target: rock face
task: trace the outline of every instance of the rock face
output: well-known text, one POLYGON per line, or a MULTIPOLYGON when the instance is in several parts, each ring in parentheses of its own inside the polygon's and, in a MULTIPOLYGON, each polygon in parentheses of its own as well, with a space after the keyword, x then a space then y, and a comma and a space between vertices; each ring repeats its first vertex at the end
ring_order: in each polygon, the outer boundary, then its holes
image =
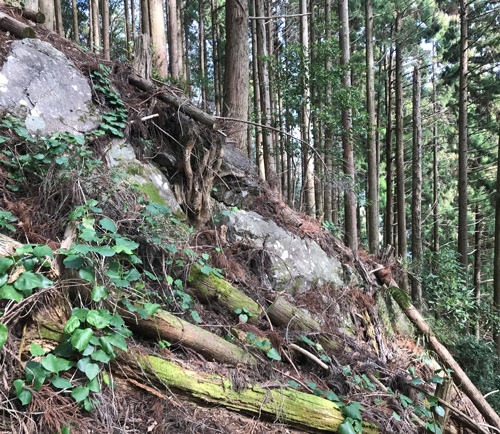
POLYGON ((134 150, 131 145, 119 139, 114 139, 107 153, 107 159, 110 167, 119 169, 128 175, 126 181, 132 184, 136 184, 140 191, 148 195, 152 201, 168 206, 174 214, 180 217, 185 217, 171 189, 168 181, 164 174, 157 167, 152 164, 147 164, 143 163, 136 158, 134 150))
POLYGON ((91 101, 91 91, 88 81, 62 53, 54 48, 49 43, 34 39, 26 39, 13 42, 4 65, 0 73, 0 110, 5 110, 15 116, 26 119, 26 128, 32 132, 50 133, 56 131, 65 131, 75 134, 87 132, 97 127, 99 123, 99 118, 95 113, 95 109, 91 101))
POLYGON ((268 271, 268 276, 271 281, 271 286, 276 290, 285 290, 292 294, 305 292, 314 284, 332 283, 339 286, 345 285, 341 278, 343 272, 341 264, 338 260, 327 255, 316 242, 309 240, 303 240, 279 227, 274 221, 266 221, 259 213, 239 210, 224 218, 224 222, 228 227, 228 236, 233 242, 245 239, 251 241, 258 247, 264 247, 270 255, 272 266, 268 271))

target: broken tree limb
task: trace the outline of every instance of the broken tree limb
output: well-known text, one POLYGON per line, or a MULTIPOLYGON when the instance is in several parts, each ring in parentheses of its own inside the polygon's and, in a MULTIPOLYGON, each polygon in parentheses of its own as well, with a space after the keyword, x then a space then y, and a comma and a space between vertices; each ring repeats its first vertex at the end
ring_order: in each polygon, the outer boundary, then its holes
POLYGON ((20 39, 27 38, 35 38, 36 34, 33 28, 21 22, 2 12, 0 12, 0 29, 9 32, 15 36, 20 39))
POLYGON ((154 316, 143 319, 135 315, 124 309, 118 308, 119 312, 122 316, 129 327, 134 330, 138 331, 141 335, 162 340, 166 340, 172 343, 177 343, 190 348, 201 354, 210 361, 214 360, 221 363, 226 363, 234 365, 242 364, 253 367, 257 366, 257 360, 249 353, 245 350, 208 331, 194 325, 176 316, 164 311, 157 312, 154 316))
MULTIPOLYGON (((157 384, 161 382, 170 389, 177 391, 189 398, 194 398, 209 404, 224 406, 229 410, 257 415, 274 421, 278 421, 297 427, 325 432, 336 432, 344 419, 341 409, 332 402, 314 395, 279 387, 267 388, 256 385, 247 385, 242 389, 232 384, 231 380, 216 374, 196 371, 184 368, 175 363, 154 356, 150 356, 135 352, 135 359, 129 355, 123 354, 126 359, 122 365, 131 365, 138 362, 142 369, 149 374, 151 380, 157 384)), ((378 432, 377 427, 367 423, 363 423, 363 434, 374 434, 378 432)))
POLYGON ((45 23, 45 16, 42 12, 29 9, 23 9, 21 13, 23 17, 24 17, 38 24, 42 24, 45 23))
POLYGON ((427 338, 428 343, 431 349, 437 353, 446 368, 452 370, 451 374, 456 384, 461 386, 462 389, 490 425, 500 430, 500 416, 494 411, 486 400, 459 365, 454 359, 445 346, 441 344, 432 331, 430 327, 422 317, 416 308, 412 305, 408 296, 405 291, 396 286, 391 286, 390 289, 393 297, 410 320, 427 338))
POLYGON ((240 290, 236 288, 226 281, 216 276, 212 272, 208 275, 202 272, 198 265, 192 264, 190 272, 187 281, 193 293, 198 299, 204 303, 211 301, 216 301, 221 305, 228 308, 232 313, 236 309, 246 309, 250 314, 248 320, 249 324, 257 321, 262 311, 261 307, 253 300, 240 290))
POLYGON ((167 88, 162 88, 155 86, 152 82, 132 74, 128 78, 129 83, 141 90, 148 92, 155 93, 156 98, 172 106, 193 119, 211 128, 215 129, 218 120, 213 116, 196 107, 188 98, 179 96, 167 88))
POLYGON ((273 324, 277 326, 286 326, 292 330, 299 330, 309 332, 321 332, 321 325, 310 316, 287 300, 285 296, 278 294, 272 303, 267 309, 267 313, 273 324))

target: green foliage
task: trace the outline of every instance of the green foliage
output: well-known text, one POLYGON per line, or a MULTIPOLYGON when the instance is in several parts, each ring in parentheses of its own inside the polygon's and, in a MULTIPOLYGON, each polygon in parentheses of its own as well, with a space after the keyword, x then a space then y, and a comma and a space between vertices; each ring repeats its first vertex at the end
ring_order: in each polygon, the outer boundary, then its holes
POLYGON ((240 323, 246 323, 250 317, 251 318, 253 316, 252 312, 251 312, 246 308, 238 308, 234 311, 238 316, 239 314, 239 319, 240 323))

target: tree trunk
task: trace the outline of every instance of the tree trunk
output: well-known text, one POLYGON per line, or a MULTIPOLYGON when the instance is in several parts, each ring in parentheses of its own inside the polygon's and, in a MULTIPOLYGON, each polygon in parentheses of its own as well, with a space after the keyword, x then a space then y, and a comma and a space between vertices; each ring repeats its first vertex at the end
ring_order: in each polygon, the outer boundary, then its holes
POLYGON ((215 111, 218 116, 221 114, 219 101, 220 97, 219 90, 219 64, 220 60, 218 56, 219 49, 218 48, 219 43, 218 36, 218 27, 217 20, 218 22, 217 0, 211 0, 211 22, 212 44, 212 53, 213 75, 214 93, 215 111))
POLYGON ((64 36, 64 29, 62 17, 62 11, 61 0, 53 0, 54 2, 55 21, 55 30, 60 36, 64 36))
MULTIPOLYGON (((256 19, 257 41, 257 60, 260 90, 261 116, 261 120, 262 124, 269 124, 271 117, 271 103, 269 89, 269 72, 267 62, 268 53, 267 48, 267 40, 264 20, 256 19)), ((262 132, 262 143, 265 174, 265 178, 271 183, 276 174, 275 161, 272 152, 274 147, 273 143, 272 136, 265 128, 262 132)), ((264 17, 263 0, 255 0, 255 12, 258 17, 264 17)))
MULTIPOLYGON (((495 196, 495 229, 494 248, 493 281, 493 302, 496 315, 500 314, 500 192, 500 167, 500 133, 499 131, 498 144, 498 157, 497 180, 497 190, 495 196)), ((496 321, 494 328, 494 339, 496 346, 497 355, 500 357, 500 324, 496 321)), ((500 119, 500 113, 497 113, 497 123, 500 119)))
MULTIPOLYGON (((130 41, 133 45, 134 44, 136 33, 135 9, 135 4, 134 0, 130 0, 131 23, 131 33, 130 31, 131 37, 130 41)), ((130 52, 133 52, 135 46, 131 46, 130 48, 130 52)))
POLYGON ((385 153, 386 165, 386 206, 384 226, 385 245, 393 245, 394 216, 393 213, 393 162, 392 135, 392 83, 393 45, 391 44, 388 56, 385 63, 386 75, 385 91, 386 117, 385 153))
POLYGON ((45 17, 45 21, 42 27, 50 31, 56 31, 56 22, 55 7, 54 0, 39 0, 39 10, 43 13, 45 17))
MULTIPOLYGON (((259 79, 258 66, 257 32, 257 20, 251 20, 252 42, 252 68, 253 90, 254 119, 256 123, 262 123, 261 114, 261 106, 260 97, 261 91, 259 79)), ((255 141, 256 163, 258 174, 262 179, 266 179, 262 145, 262 132, 261 128, 256 126, 255 129, 255 141)), ((253 14, 256 14, 255 0, 252 0, 252 6, 253 14)))
MULTIPOLYGON (((398 254, 403 260, 407 260, 406 208, 405 210, 405 185, 404 162, 404 117, 402 71, 402 65, 403 61, 402 54, 402 46, 401 37, 402 22, 401 11, 396 11, 396 31, 397 35, 396 42, 396 179, 397 201, 398 242, 398 254)), ((407 273, 403 271, 400 284, 404 289, 408 289, 408 278, 407 273)))
POLYGON ((93 46, 94 51, 99 51, 102 49, 101 46, 100 24, 99 15, 99 4, 98 0, 92 0, 92 9, 93 31, 93 35, 94 37, 93 42, 94 48, 93 46))
POLYGON ((74 40, 78 45, 79 41, 79 30, 78 15, 78 11, 77 4, 76 0, 72 0, 72 8, 73 28, 73 37, 74 40))
MULTIPOLYGON (((167 51, 165 35, 165 12, 162 0, 149 0, 150 26, 153 48, 154 46, 154 63, 160 77, 166 78, 168 74, 167 55, 167 51)), ((166 4, 171 4, 170 0, 166 4)))
MULTIPOLYGON (((474 266, 474 275, 473 279, 474 289, 474 296, 476 305, 479 306, 481 294, 481 279, 482 257, 481 259, 482 251, 482 231, 483 217, 480 208, 478 204, 476 204, 475 215, 475 243, 474 266)), ((476 338, 479 339, 480 335, 480 324, 478 320, 474 327, 475 331, 476 338)))
MULTIPOLYGON (((358 247, 356 217, 356 202, 354 188, 355 181, 354 160, 354 152, 352 136, 352 111, 350 108, 342 109, 342 126, 343 164, 343 170, 347 184, 344 194, 345 216, 345 243, 347 247, 351 248, 356 255, 358 247)), ((339 10, 340 32, 339 36, 341 53, 341 64, 345 69, 343 73, 342 85, 348 92, 351 86, 351 76, 349 68, 350 54, 348 0, 339 0, 339 10)))
POLYGON ((151 37, 150 15, 149 6, 149 0, 140 0, 141 10, 141 32, 142 34, 146 34, 151 37))
POLYGON ((414 67, 413 78, 413 146, 412 169, 412 271, 412 280, 411 284, 412 294, 412 298, 418 310, 422 309, 422 293, 421 274, 423 257, 422 236, 422 212, 421 208, 422 196, 422 136, 421 113, 421 87, 422 85, 419 66, 418 64, 414 67))
POLYGON ((110 35, 109 31, 110 19, 109 4, 109 0, 102 0, 102 21, 103 43, 103 55, 106 60, 110 60, 110 35))
POLYGON ((460 256, 460 260, 467 273, 468 261, 468 176, 467 170, 468 160, 468 116, 467 112, 468 108, 468 4, 467 0, 460 0, 460 73, 459 96, 459 148, 458 150, 459 158, 458 205, 459 210, 458 223, 458 252, 460 256))
POLYGON ((128 0, 124 0, 125 23, 125 39, 126 57, 129 61, 130 59, 130 18, 129 5, 128 0))
POLYGON ((0 11, 0 29, 7 32, 7 31, 11 33, 18 38, 22 39, 25 38, 36 38, 36 34, 34 29, 4 13, 0 11))
MULTIPOLYGON (((249 68, 248 21, 248 3, 237 0, 226 0, 226 28, 227 34, 232 36, 226 40, 225 61, 223 116, 246 120, 248 119, 249 68)), ((237 148, 244 154, 247 152, 247 126, 243 123, 235 123, 231 125, 230 135, 235 140, 237 148)))
MULTIPOLYGON (((436 61, 433 57, 432 66, 432 79, 433 93, 432 97, 433 107, 433 181, 433 249, 436 254, 440 248, 439 229, 439 183, 438 160, 438 128, 437 124, 438 120, 437 113, 437 92, 436 73, 435 69, 436 61)), ((435 52, 435 45, 433 45, 433 52, 435 52)))
POLYGON ((372 0, 365 0, 366 57, 366 67, 367 71, 366 82, 366 105, 368 114, 367 145, 368 175, 367 173, 367 201, 368 241, 370 253, 377 255, 379 248, 379 209, 378 186, 378 170, 377 151, 375 137, 376 124, 375 107, 374 74, 373 45, 373 7, 372 0))
POLYGON ((205 39, 204 30, 205 22, 204 9, 204 5, 203 0, 199 0, 199 8, 198 27, 199 31, 198 35, 199 39, 199 61, 201 84, 202 109, 206 110, 208 99, 207 95, 206 56, 205 39))
POLYGON ((152 75, 152 54, 151 39, 148 34, 141 33, 137 35, 134 41, 134 46, 132 66, 134 71, 138 74, 138 77, 145 80, 145 83, 136 83, 138 84, 131 83, 143 90, 154 87, 154 85, 148 81, 152 75))
MULTIPOLYGON (((326 121, 324 126, 325 134, 324 148, 325 162, 325 169, 326 175, 324 178, 324 217, 326 221, 332 221, 332 202, 334 191, 333 154, 334 148, 333 129, 332 131, 331 122, 326 121)), ((331 16, 332 12, 332 0, 325 0, 325 35, 326 41, 331 41, 332 37, 332 20, 331 16)), ((325 102, 330 108, 332 104, 332 86, 329 79, 326 86, 326 100, 325 102)), ((333 66, 333 61, 332 56, 328 56, 325 62, 325 69, 327 74, 329 74, 333 66)))

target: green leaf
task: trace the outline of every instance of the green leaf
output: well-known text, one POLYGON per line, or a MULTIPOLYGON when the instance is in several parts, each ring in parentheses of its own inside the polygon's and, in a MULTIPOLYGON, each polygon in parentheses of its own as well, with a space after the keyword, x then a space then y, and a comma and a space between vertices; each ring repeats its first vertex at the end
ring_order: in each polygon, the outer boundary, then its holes
POLYGON ((88 397, 89 393, 89 388, 87 387, 75 387, 71 392, 72 397, 76 400, 74 401, 80 402, 84 400, 88 397))
POLYGON ((111 257, 115 255, 116 253, 114 249, 109 246, 92 246, 90 250, 101 255, 105 257, 111 257))
POLYGON ((445 413, 445 411, 443 407, 438 405, 434 407, 434 411, 435 411, 437 415, 444 417, 445 413))
POLYGON ((81 352, 86 348, 90 341, 93 335, 93 331, 89 328, 85 328, 87 329, 79 329, 75 331, 71 338, 71 342, 74 347, 81 352))
POLYGON ((279 361, 281 361, 281 358, 279 354, 275 348, 272 348, 267 352, 267 356, 271 359, 279 361))
POLYGON ((81 359, 80 359, 77 364, 77 368, 82 372, 84 373, 85 371, 86 366, 90 363, 91 363, 91 359, 89 357, 85 357, 81 359))
POLYGON ((205 274, 208 275, 209 275, 213 268, 212 267, 208 265, 203 265, 205 266, 201 267, 200 271, 205 274))
POLYGON ((99 221, 99 225, 105 230, 112 233, 116 233, 117 229, 115 224, 111 219, 107 218, 104 218, 99 221))
POLYGON ((56 388, 61 389, 66 389, 71 388, 73 387, 72 383, 68 380, 64 378, 62 378, 56 375, 56 376, 51 377, 50 380, 51 384, 56 388))
POLYGON ((41 245, 43 246, 38 246, 33 249, 33 255, 37 257, 43 257, 47 256, 51 258, 53 258, 53 254, 52 250, 49 246, 45 246, 41 245))
POLYGON ((99 329, 103 329, 109 325, 109 321, 106 320, 106 317, 96 310, 90 310, 87 316, 87 322, 95 327, 99 329))
POLYGON ((394 410, 393 415, 394 419, 398 421, 402 420, 401 419, 401 418, 398 413, 397 414, 394 410))
POLYGON ((0 257, 0 274, 4 274, 14 263, 15 262, 11 259, 7 257, 0 257))
POLYGON ((66 268, 78 268, 82 265, 84 264, 84 260, 85 259, 80 256, 73 255, 69 255, 64 259, 63 264, 64 264, 66 268))
POLYGON ((52 354, 48 354, 47 356, 43 358, 41 364, 47 371, 58 374, 61 371, 67 370, 75 364, 63 358, 58 358, 52 354))
POLYGON ((4 345, 7 340, 8 336, 8 330, 6 326, 4 324, 0 323, 0 350, 2 349, 4 345))
MULTIPOLYGON (((129 250, 134 250, 138 248, 139 244, 126 238, 122 237, 118 237, 114 240, 116 241, 116 245, 119 246, 123 247, 129 250)), ((128 254, 132 254, 131 252, 128 254)))
POLYGON ((26 271, 20 275, 14 283, 14 287, 19 290, 30 290, 42 286, 42 282, 37 275, 29 271, 26 271))
POLYGON ((98 379, 98 377, 95 377, 88 385, 90 391, 97 393, 101 392, 101 388, 98 379))
POLYGON ((95 283, 95 281, 93 273, 93 267, 92 267, 88 266, 90 267, 85 267, 80 269, 79 272, 79 277, 83 279, 92 283, 95 283))
POLYGON ((102 300, 107 298, 109 294, 105 286, 98 285, 94 285, 93 289, 91 293, 91 299, 96 302, 98 302, 102 300))
POLYGON ((68 334, 72 334, 80 325, 81 323, 77 316, 72 316, 66 323, 64 328, 64 332, 68 334))
POLYGON ((327 399, 333 402, 337 402, 340 401, 339 397, 332 391, 327 391, 326 396, 327 399))
POLYGON ((68 161, 68 157, 64 156, 59 156, 58 158, 57 156, 55 160, 56 164, 61 165, 67 164, 69 160, 68 161))
POLYGON ((13 301, 20 302, 24 297, 22 294, 15 290, 13 286, 7 284, 1 287, 0 288, 0 299, 15 300, 13 301))
POLYGON ((424 383, 422 379, 418 377, 415 377, 410 380, 412 384, 419 385, 424 383))
POLYGON ((346 416, 351 418, 355 420, 362 420, 362 415, 361 417, 360 409, 364 409, 363 408, 359 403, 355 402, 354 402, 344 408, 344 412, 346 416))
POLYGON ((155 303, 149 303, 149 302, 144 305, 144 309, 147 311, 150 316, 152 316, 157 312, 160 307, 160 305, 155 303))
POLYGON ((200 317, 197 311, 193 310, 191 312, 191 316, 196 323, 200 323, 201 321, 200 317))
POLYGON ((82 239, 88 242, 95 242, 99 241, 99 238, 97 236, 96 232, 92 229, 87 228, 83 230, 79 236, 82 239))
POLYGON ((438 375, 434 375, 432 379, 430 380, 432 383, 441 384, 443 383, 443 377, 442 377, 438 375))
POLYGON ((352 424, 347 418, 340 426, 338 430, 338 433, 341 434, 356 434, 356 433, 352 424))
POLYGON ((24 384, 24 381, 19 379, 14 381, 14 386, 16 391, 16 395, 23 405, 26 405, 30 403, 32 399, 32 395, 30 391, 23 388, 24 384))
POLYGON ((122 278, 129 282, 135 281, 140 279, 141 277, 140 273, 134 268, 133 268, 127 272, 122 278))
POLYGON ((94 363, 88 363, 85 368, 85 373, 88 379, 91 381, 97 376, 100 370, 99 365, 98 365, 94 363))
POLYGON ((39 345, 35 343, 31 343, 30 348, 30 352, 32 356, 41 356, 45 355, 45 350, 39 345))
POLYGON ((92 360, 104 363, 108 363, 110 361, 111 357, 102 350, 98 350, 91 355, 92 360))
POLYGON ((70 427, 65 425, 61 430, 61 434, 70 434, 70 427))
POLYGON ((86 321, 86 318, 88 314, 89 310, 88 308, 73 308, 72 312, 72 316, 78 317, 77 318, 81 321, 86 321))

